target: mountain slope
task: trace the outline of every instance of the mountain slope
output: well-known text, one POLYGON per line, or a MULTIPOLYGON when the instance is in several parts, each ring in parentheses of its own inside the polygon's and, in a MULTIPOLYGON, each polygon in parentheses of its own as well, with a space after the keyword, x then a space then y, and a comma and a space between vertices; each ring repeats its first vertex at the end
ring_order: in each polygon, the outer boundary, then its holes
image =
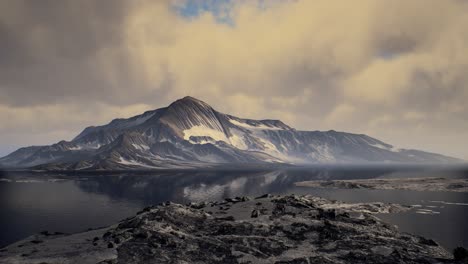
POLYGON ((460 160, 446 156, 414 150, 396 149, 391 145, 365 135, 331 131, 298 131, 278 120, 254 120, 240 118, 218 112, 206 103, 191 97, 186 97, 172 103, 168 107, 146 112, 140 115, 126 119, 115 119, 106 125, 89 127, 85 129, 70 142, 64 141, 48 146, 38 146, 22 148, 0 159, 0 167, 30 167, 46 169, 70 169, 74 170, 89 169, 146 169, 203 167, 222 164, 240 164, 277 163, 300 164, 323 163, 444 163, 459 162, 460 160))

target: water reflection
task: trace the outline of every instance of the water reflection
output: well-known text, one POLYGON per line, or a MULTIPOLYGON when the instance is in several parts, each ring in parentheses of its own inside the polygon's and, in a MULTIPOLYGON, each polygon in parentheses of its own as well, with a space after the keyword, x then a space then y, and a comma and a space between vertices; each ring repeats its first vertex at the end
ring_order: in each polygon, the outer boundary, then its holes
MULTIPOLYGON (((113 175, 98 175, 84 178, 80 177, 76 178, 76 184, 84 191, 105 194, 115 199, 120 198, 143 201, 147 204, 153 204, 169 200, 177 202, 185 202, 207 200, 218 200, 235 196, 253 196, 268 193, 282 194, 291 192, 291 189, 298 189, 294 186, 294 182, 310 180, 326 180, 382 177, 395 172, 391 170, 359 169, 337 170, 331 169, 327 170, 290 170, 268 171, 205 171, 183 172, 171 172, 141 175, 127 174, 113 175)), ((414 173, 410 171, 406 173, 414 173)))

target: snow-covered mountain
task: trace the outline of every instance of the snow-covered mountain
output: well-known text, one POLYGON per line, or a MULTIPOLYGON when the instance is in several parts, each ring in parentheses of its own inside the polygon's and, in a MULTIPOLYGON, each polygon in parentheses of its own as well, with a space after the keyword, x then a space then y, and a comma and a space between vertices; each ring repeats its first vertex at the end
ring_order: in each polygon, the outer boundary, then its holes
POLYGON ((127 119, 116 119, 105 125, 88 127, 70 142, 63 141, 47 146, 35 146, 22 148, 0 159, 0 166, 11 168, 30 168, 78 170, 91 170, 179 168, 204 167, 223 164, 281 164, 352 163, 446 163, 457 162, 461 160, 441 155, 415 150, 399 149, 366 135, 331 131, 299 131, 278 120, 257 120, 245 119, 218 112, 206 103, 191 97, 186 97, 172 103, 167 107, 158 109, 127 119))

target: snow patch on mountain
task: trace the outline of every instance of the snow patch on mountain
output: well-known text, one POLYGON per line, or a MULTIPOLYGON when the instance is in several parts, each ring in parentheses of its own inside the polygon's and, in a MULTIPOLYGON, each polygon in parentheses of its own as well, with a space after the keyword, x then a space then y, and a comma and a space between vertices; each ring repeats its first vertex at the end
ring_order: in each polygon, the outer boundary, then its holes
POLYGON ((313 159, 318 161, 326 163, 335 162, 336 160, 335 156, 333 154, 332 150, 326 145, 310 145, 314 148, 315 152, 309 153, 308 156, 313 159))
POLYGON ((220 157, 216 155, 212 154, 208 154, 206 155, 202 155, 198 157, 199 160, 204 162, 213 163, 225 163, 226 161, 220 157))
POLYGON ((119 163, 123 165, 127 165, 139 167, 150 168, 157 168, 159 167, 153 166, 146 164, 133 160, 128 160, 122 157, 121 156, 118 162, 119 163))
POLYGON ((205 125, 195 125, 197 126, 193 126, 189 129, 187 129, 183 131, 184 137, 185 140, 190 141, 190 137, 194 136, 195 137, 201 137, 205 136, 210 137, 216 141, 223 141, 228 143, 229 141, 226 136, 224 132, 204 126, 205 125))
POLYGON ((140 116, 134 120, 132 120, 126 123, 126 126, 129 127, 136 126, 142 124, 151 118, 155 115, 155 113, 151 113, 149 114, 148 114, 140 116))
POLYGON ((238 149, 247 150, 247 146, 244 140, 244 135, 245 133, 236 129, 231 129, 231 136, 228 138, 224 132, 201 125, 197 125, 192 127, 189 129, 183 131, 184 135, 184 139, 194 144, 199 144, 214 143, 217 141, 222 141, 238 149), (195 138, 200 139, 195 141, 195 138), (214 141, 212 143, 211 139, 214 141))
POLYGON ((78 144, 77 147, 77 148, 82 149, 98 149, 103 145, 96 141, 93 142, 91 142, 82 144, 78 144))
POLYGON ((81 146, 77 146, 75 147, 70 147, 69 150, 76 151, 81 150, 84 148, 81 146))
POLYGON ((142 144, 138 144, 132 143, 132 145, 135 149, 142 150, 148 150, 151 148, 147 145, 142 144))
POLYGON ((390 147, 380 144, 376 143, 372 144, 370 144, 371 146, 382 149, 394 152, 400 152, 401 150, 401 149, 393 147, 394 146, 390 147))
POLYGON ((230 131, 232 135, 232 136, 229 137, 230 144, 237 148, 243 150, 247 150, 248 148, 248 147, 245 141, 245 136, 244 138, 245 133, 236 129, 231 129, 230 131))
POLYGON ((229 119, 229 122, 236 126, 242 127, 250 130, 254 129, 267 130, 284 130, 283 128, 272 126, 268 126, 264 124, 252 125, 245 122, 241 122, 233 119, 229 119))

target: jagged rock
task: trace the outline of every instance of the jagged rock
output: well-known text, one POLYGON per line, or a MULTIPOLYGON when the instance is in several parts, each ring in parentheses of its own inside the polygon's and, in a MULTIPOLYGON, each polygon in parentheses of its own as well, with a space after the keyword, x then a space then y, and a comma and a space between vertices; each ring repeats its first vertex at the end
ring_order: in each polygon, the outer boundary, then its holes
POLYGON ((251 214, 251 218, 257 218, 259 215, 259 211, 255 209, 254 209, 251 214))

